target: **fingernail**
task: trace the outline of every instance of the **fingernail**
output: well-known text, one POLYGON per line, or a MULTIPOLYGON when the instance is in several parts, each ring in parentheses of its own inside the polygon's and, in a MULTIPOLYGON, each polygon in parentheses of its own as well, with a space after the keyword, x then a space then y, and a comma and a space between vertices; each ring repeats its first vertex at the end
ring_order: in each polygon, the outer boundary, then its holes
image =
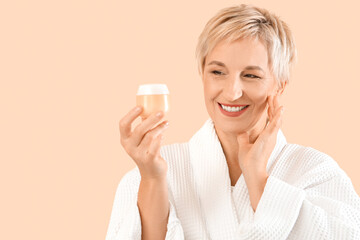
POLYGON ((158 117, 162 116, 163 112, 162 114, 162 111, 159 112, 155 115, 158 117))
POLYGON ((284 107, 281 109, 281 113, 283 113, 285 108, 284 107))
POLYGON ((142 108, 138 106, 135 108, 135 112, 139 112, 141 109, 142 108))
POLYGON ((164 125, 164 127, 168 127, 169 126, 169 122, 166 122, 164 125))

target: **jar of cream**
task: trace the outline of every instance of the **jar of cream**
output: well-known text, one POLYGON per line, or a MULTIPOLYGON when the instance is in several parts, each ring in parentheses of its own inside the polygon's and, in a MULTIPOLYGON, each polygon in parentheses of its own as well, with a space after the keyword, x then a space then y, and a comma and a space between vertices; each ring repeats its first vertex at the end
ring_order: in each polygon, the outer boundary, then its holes
POLYGON ((143 120, 147 118, 150 115, 155 112, 162 111, 165 113, 169 111, 169 91, 166 85, 167 84, 145 84, 139 86, 138 91, 136 97, 136 104, 137 106, 141 106, 143 107, 143 111, 140 116, 141 116, 143 120))

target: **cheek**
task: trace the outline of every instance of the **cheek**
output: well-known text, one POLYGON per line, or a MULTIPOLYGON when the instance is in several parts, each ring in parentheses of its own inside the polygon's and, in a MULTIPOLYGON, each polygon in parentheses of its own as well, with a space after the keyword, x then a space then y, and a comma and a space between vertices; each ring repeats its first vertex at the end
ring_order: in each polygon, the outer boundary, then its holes
POLYGON ((257 88, 255 90, 255 88, 248 91, 248 94, 251 98, 252 102, 256 104, 257 105, 261 105, 266 101, 268 94, 268 93, 267 89, 257 88))
POLYGON ((210 81, 206 81, 203 83, 204 91, 204 95, 208 100, 212 98, 216 97, 217 94, 219 90, 219 87, 215 84, 211 84, 211 82, 210 81))

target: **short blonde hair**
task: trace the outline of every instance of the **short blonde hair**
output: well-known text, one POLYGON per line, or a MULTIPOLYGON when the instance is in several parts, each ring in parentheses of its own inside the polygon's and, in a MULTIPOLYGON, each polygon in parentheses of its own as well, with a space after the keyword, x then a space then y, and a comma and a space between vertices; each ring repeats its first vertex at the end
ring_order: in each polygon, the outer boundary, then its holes
POLYGON ((267 46, 268 62, 271 72, 277 80, 279 85, 283 81, 289 82, 291 66, 297 61, 297 52, 292 34, 287 24, 277 16, 264 9, 246 4, 241 4, 222 9, 213 17, 208 21, 203 31, 198 38, 198 43, 196 49, 196 58, 198 65, 199 75, 203 75, 205 60, 207 56, 213 49, 217 43, 224 39, 228 42, 248 37, 253 37, 262 41, 267 46))

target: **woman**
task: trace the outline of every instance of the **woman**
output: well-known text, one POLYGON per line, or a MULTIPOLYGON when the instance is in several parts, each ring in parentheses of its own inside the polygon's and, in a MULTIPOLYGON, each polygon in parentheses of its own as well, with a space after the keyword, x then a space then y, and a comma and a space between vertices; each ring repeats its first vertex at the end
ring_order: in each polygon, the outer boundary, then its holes
POLYGON ((210 117, 199 131, 187 142, 161 146, 163 133, 167 126, 162 115, 148 117, 132 131, 131 124, 141 113, 141 109, 132 109, 120 122, 121 145, 138 165, 122 178, 117 189, 106 239, 277 239, 360 239, 360 198, 356 193, 348 176, 330 156, 310 147, 288 143, 280 128, 283 109, 279 99, 289 81, 290 66, 296 61, 296 51, 294 41, 288 26, 275 15, 264 9, 243 4, 220 10, 208 23, 200 36, 196 52, 204 88, 205 104, 210 117))

